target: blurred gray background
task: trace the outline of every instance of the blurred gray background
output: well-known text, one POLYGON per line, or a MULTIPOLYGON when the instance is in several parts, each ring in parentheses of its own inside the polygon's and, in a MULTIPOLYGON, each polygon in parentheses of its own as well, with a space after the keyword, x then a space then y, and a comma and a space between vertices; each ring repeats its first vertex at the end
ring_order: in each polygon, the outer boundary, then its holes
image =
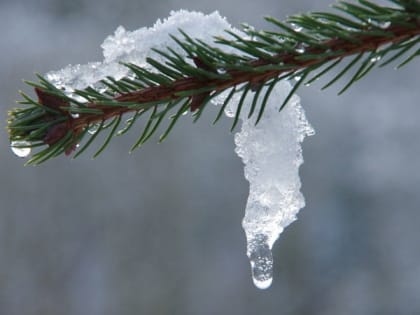
POLYGON ((233 136, 228 132, 230 121, 226 118, 216 128, 210 125, 217 111, 211 108, 195 126, 186 116, 164 144, 150 143, 129 156, 128 149, 136 138, 136 129, 127 136, 114 140, 107 151, 93 162, 87 154, 76 160, 61 157, 37 167, 24 167, 24 160, 17 158, 10 152, 5 126, 8 110, 13 107, 19 89, 31 92, 20 80, 34 78, 33 72, 43 73, 72 64, 102 60, 100 43, 121 24, 130 30, 152 25, 156 19, 166 17, 171 10, 184 8, 209 13, 217 9, 235 26, 246 22, 259 28, 267 26, 261 17, 270 15, 281 18, 293 13, 326 9, 330 1, 290 0, 231 1, 179 0, 166 1, 116 0, 39 0, 2 0, 0 4, 0 26, 3 34, 0 44, 1 145, 0 168, 0 315, 243 314, 394 314, 420 314, 420 207, 419 78, 420 64, 417 60, 398 72, 391 67, 377 70, 342 96, 337 97, 338 86, 320 93, 320 84, 300 89, 300 95, 309 119, 318 133, 304 142, 305 165, 300 169, 307 206, 299 213, 299 220, 286 229, 274 247, 275 275, 273 287, 263 292, 252 285, 241 223, 248 190, 240 160, 233 152, 233 136))

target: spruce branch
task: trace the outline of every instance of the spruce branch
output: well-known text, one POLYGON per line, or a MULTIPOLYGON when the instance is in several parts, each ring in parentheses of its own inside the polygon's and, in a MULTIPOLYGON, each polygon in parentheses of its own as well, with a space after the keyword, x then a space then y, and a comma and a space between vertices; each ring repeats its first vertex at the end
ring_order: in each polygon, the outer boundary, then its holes
POLYGON ((277 31, 259 31, 248 25, 243 25, 244 36, 228 31, 226 37, 215 37, 215 43, 236 49, 237 53, 231 53, 189 36, 181 29, 179 37, 172 36, 173 40, 185 51, 187 59, 168 47, 165 51, 154 49, 166 62, 160 62, 148 57, 147 62, 152 70, 129 63, 124 64, 130 71, 130 75, 118 80, 110 76, 101 81, 105 88, 101 90, 90 87, 69 94, 39 75, 38 82, 25 82, 33 87, 37 96, 37 101, 20 91, 24 100, 17 102, 27 106, 11 110, 8 125, 11 143, 16 148, 41 148, 27 163, 38 164, 64 153, 68 155, 75 151, 74 157, 78 156, 92 144, 100 133, 109 130, 104 142, 95 153, 95 157, 103 151, 114 136, 124 134, 134 126, 140 116, 150 113, 141 133, 131 150, 138 148, 148 140, 171 113, 169 125, 159 139, 163 142, 184 112, 192 110, 195 122, 200 118, 207 104, 224 91, 228 94, 215 120, 219 121, 224 109, 235 93, 240 93, 239 102, 232 126, 232 131, 238 122, 241 109, 246 96, 253 94, 252 105, 247 117, 257 115, 256 124, 260 121, 267 101, 274 86, 281 79, 298 80, 280 108, 284 108, 290 98, 302 84, 310 84, 342 64, 342 68, 322 89, 328 88, 349 72, 353 71, 351 78, 338 93, 340 94, 369 73, 373 68, 386 66, 395 61, 399 62, 397 68, 404 66, 420 55, 420 3, 416 0, 390 0, 394 6, 381 6, 365 0, 359 0, 358 3, 340 2, 333 7, 340 13, 316 12, 292 16, 283 22, 269 16, 265 20, 275 26, 277 31), (132 114, 123 127, 125 114, 132 114))

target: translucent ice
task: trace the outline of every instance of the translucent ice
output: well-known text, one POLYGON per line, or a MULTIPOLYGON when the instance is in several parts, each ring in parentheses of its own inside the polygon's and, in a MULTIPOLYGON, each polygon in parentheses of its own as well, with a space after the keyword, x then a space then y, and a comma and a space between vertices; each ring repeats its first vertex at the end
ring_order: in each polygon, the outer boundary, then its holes
MULTIPOLYGON (((306 136, 311 135, 315 132, 307 121, 299 98, 295 94, 279 114, 278 108, 291 89, 289 81, 279 81, 274 89, 268 102, 263 117, 256 127, 254 119, 247 119, 249 107, 252 102, 252 98, 248 99, 242 112, 243 121, 241 131, 235 134, 236 152, 242 159, 245 165, 245 178, 249 181, 250 189, 245 215, 242 223, 247 239, 247 254, 250 260, 253 278, 255 285, 262 289, 268 288, 272 281, 273 269, 272 246, 284 228, 294 221, 298 212, 305 204, 303 196, 300 191, 301 184, 299 176, 299 166, 303 163, 301 143, 306 136)), ((226 109, 226 115, 230 117, 236 112, 234 99, 226 109)))

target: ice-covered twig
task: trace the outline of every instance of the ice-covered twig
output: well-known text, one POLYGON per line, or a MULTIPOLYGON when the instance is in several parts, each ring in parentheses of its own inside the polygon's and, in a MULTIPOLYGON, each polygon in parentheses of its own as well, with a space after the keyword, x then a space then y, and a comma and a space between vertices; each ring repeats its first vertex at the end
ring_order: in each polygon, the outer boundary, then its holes
MULTIPOLYGON (((299 167, 303 163, 301 143, 305 137, 314 133, 313 129, 307 121, 298 96, 294 95, 282 111, 278 113, 278 108, 292 88, 288 81, 280 81, 275 87, 272 96, 266 106, 265 114, 256 127, 254 120, 248 118, 248 113, 252 104, 252 98, 247 99, 241 112, 242 126, 241 131, 235 135, 236 152, 242 159, 245 165, 245 177, 249 181, 250 189, 244 218, 242 224, 246 234, 247 242, 247 254, 250 260, 252 270, 253 280, 256 286, 262 289, 270 287, 273 276, 273 260, 271 250, 274 243, 284 228, 294 221, 299 210, 305 205, 303 196, 300 191, 301 183, 299 175, 299 167)), ((232 118, 237 111, 236 102, 232 102, 226 109, 226 114, 232 118)))
MULTIPOLYGON (((315 12, 303 15, 290 16, 284 23, 268 16, 267 21, 275 26, 278 30, 260 31, 245 25, 241 33, 232 29, 224 20, 212 15, 176 13, 164 22, 159 22, 152 28, 128 32, 121 28, 104 42, 104 62, 91 63, 84 66, 77 65, 58 72, 49 73, 47 79, 39 77, 39 83, 27 82, 36 87, 38 100, 32 99, 23 92, 23 103, 30 107, 11 111, 8 127, 12 146, 16 149, 38 147, 38 152, 33 155, 27 164, 39 164, 62 153, 71 154, 79 143, 86 143, 77 150, 76 157, 93 143, 99 133, 108 132, 105 143, 98 149, 94 156, 99 155, 107 146, 114 135, 123 134, 133 126, 139 117, 147 113, 148 118, 143 130, 132 149, 139 147, 150 138, 167 117, 172 118, 160 140, 164 140, 186 110, 194 111, 194 119, 198 120, 209 101, 227 89, 244 85, 242 89, 235 89, 244 96, 249 92, 257 98, 268 100, 269 93, 261 93, 266 84, 273 85, 281 78, 301 78, 294 87, 293 92, 305 83, 310 84, 348 61, 323 88, 328 88, 353 69, 349 81, 338 93, 342 93, 376 67, 400 60, 400 66, 407 64, 419 56, 417 46, 420 42, 420 6, 416 0, 392 0, 393 6, 387 7, 363 1, 356 5, 341 1, 336 7, 343 14, 315 12), (88 129, 95 129, 95 133, 89 136, 88 129), (128 117, 127 125, 123 126, 124 118, 128 117), (212 19, 216 24, 207 24, 212 19), (354 56, 351 60, 345 57, 354 56)), ((255 108, 251 111, 260 118, 264 113, 266 103, 262 101, 259 108, 255 108)), ((240 116, 235 116, 232 129, 236 126, 240 116)))

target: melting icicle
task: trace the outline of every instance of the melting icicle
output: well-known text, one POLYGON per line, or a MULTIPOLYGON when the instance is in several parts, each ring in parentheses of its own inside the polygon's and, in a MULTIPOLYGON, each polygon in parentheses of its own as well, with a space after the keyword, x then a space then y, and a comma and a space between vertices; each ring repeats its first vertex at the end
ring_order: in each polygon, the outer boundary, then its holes
MULTIPOLYGON (((247 98, 242 111, 243 124, 240 132, 235 134, 236 152, 242 159, 245 165, 245 178, 250 182, 250 190, 244 218, 242 223, 247 239, 247 254, 250 260, 254 284, 259 288, 264 289, 270 286, 273 276, 273 259, 271 250, 274 243, 284 228, 294 221, 298 212, 304 205, 304 199, 300 191, 301 184, 298 172, 303 160, 302 156, 301 143, 306 136, 314 134, 313 130, 306 119, 299 97, 294 95, 282 111, 278 113, 278 106, 289 93, 291 86, 288 81, 280 81, 274 89, 267 104, 263 117, 256 127, 254 119, 247 119, 248 110, 252 103, 253 94, 247 98)), ((235 107, 237 100, 233 99, 226 108, 226 115, 230 117, 236 112, 235 107)))
POLYGON ((10 146, 12 151, 16 156, 21 157, 23 158, 28 156, 31 152, 30 143, 26 141, 12 141, 10 146))

